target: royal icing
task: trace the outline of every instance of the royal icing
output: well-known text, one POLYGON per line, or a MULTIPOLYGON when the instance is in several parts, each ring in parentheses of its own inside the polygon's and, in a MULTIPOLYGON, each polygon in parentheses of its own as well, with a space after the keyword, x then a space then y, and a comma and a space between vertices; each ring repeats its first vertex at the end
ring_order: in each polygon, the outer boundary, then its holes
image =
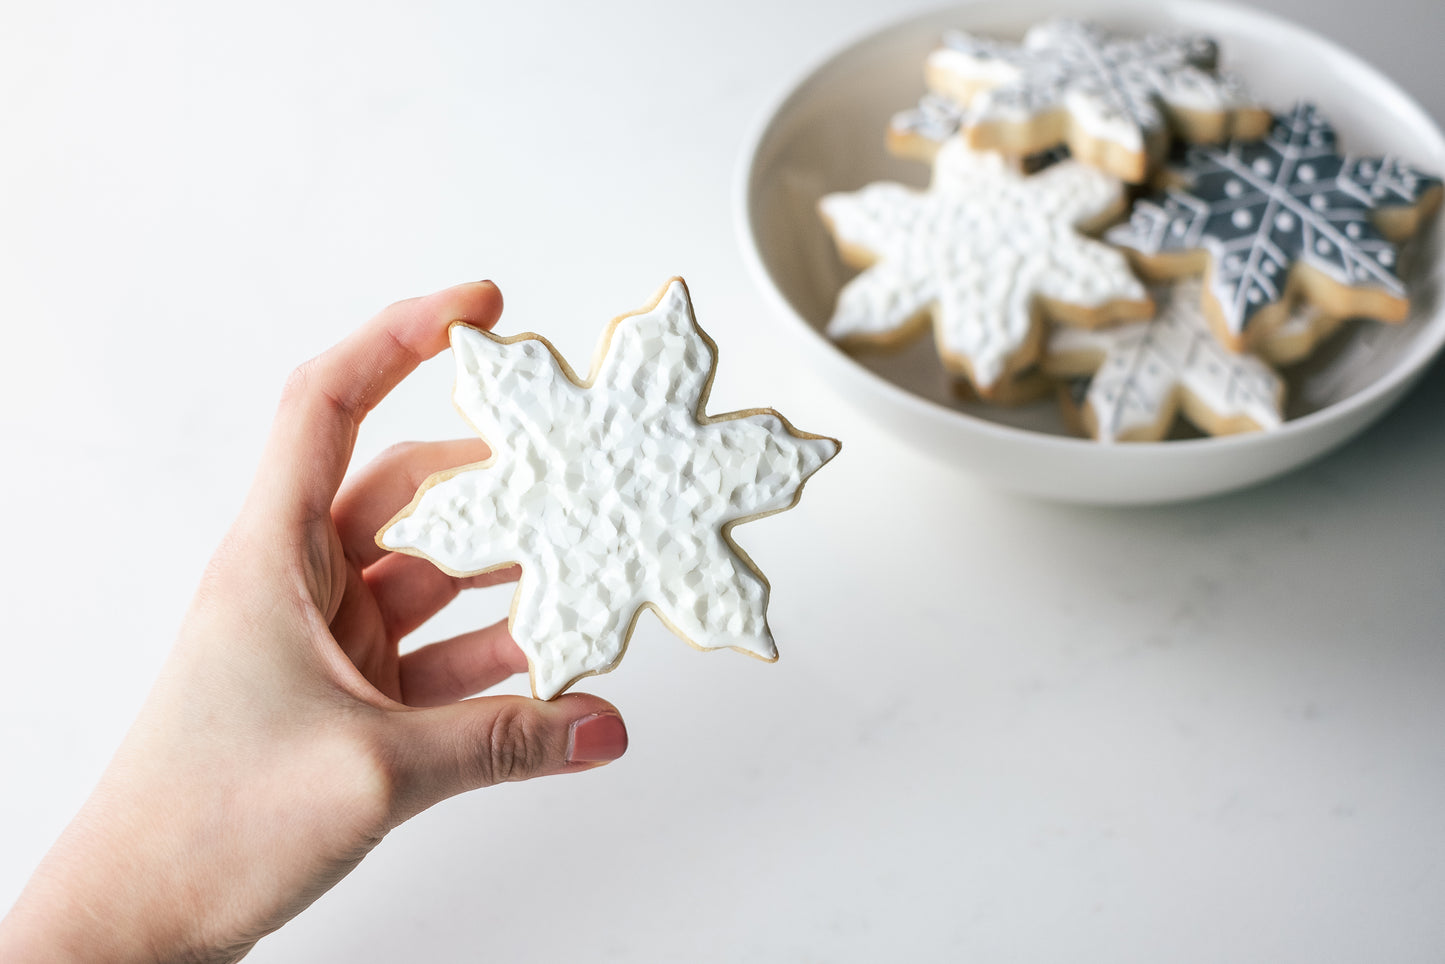
MULTIPOLYGON (((931 162, 940 147, 961 130, 966 111, 958 102, 947 96, 930 92, 922 95, 916 107, 895 113, 889 123, 888 144, 891 151, 897 155, 931 162)), ((1066 144, 1053 147, 1014 159, 1016 167, 1024 173, 1033 173, 1069 157, 1070 153, 1066 144)))
POLYGON ((949 78, 951 86, 979 91, 970 102, 966 126, 975 127, 996 122, 1023 124, 1057 110, 1066 110, 1089 135, 1136 153, 1168 129, 1164 107, 1210 113, 1225 112, 1251 106, 1237 79, 1213 73, 1218 51, 1213 41, 1201 36, 1150 34, 1138 37, 1118 36, 1090 23, 1061 19, 1036 25, 1027 32, 1020 46, 955 31, 946 33, 943 46, 929 55, 929 74, 949 78))
POLYGON ((889 122, 890 134, 894 137, 908 137, 919 138, 935 146, 939 146, 959 131, 963 123, 965 108, 951 97, 937 93, 927 92, 921 97, 916 107, 894 113, 889 122))
POLYGON ((1099 217, 1122 204, 1122 185, 1117 179, 1074 161, 1063 161, 1029 177, 1013 171, 998 153, 972 151, 956 137, 938 150, 931 187, 923 193, 889 182, 874 183, 857 192, 824 196, 819 206, 840 244, 867 251, 877 260, 842 288, 826 331, 835 339, 881 338, 897 334, 923 312, 932 312, 936 340, 946 366, 965 374, 985 394, 1009 369, 1011 359, 1027 345, 1035 323, 1034 303, 1037 296, 1087 308, 1107 308, 1120 301, 1147 305, 1147 293, 1118 251, 1078 234, 1075 225, 1099 217))
POLYGON ((1191 147, 1186 151, 1180 172, 1185 186, 1136 202, 1130 221, 1107 232, 1108 241, 1151 255, 1202 250, 1211 257, 1210 292, 1220 308, 1228 332, 1242 334, 1258 311, 1282 300, 1291 267, 1300 262, 1351 288, 1376 290, 1403 301, 1407 290, 1397 271, 1397 248, 1378 229, 1372 219, 1380 208, 1413 206, 1441 184, 1393 157, 1348 158, 1337 154, 1335 131, 1310 104, 1300 103, 1290 114, 1277 117, 1266 140, 1232 143, 1219 147, 1191 147))
POLYGON ((733 525, 792 507, 805 480, 838 452, 838 442, 797 432, 778 414, 764 410, 707 417, 704 409, 715 365, 715 346, 697 326, 685 285, 674 279, 653 307, 615 321, 605 337, 590 381, 581 384, 545 342, 532 334, 504 340, 459 323, 450 333, 457 366, 456 405, 493 450, 491 459, 430 478, 410 505, 377 536, 382 546, 424 557, 453 574, 471 574, 517 562, 522 566, 509 628, 529 661, 534 695, 549 700, 583 676, 606 671, 620 659, 642 607, 652 608, 673 631, 700 649, 734 648, 771 661, 777 653, 765 616, 769 585, 728 535, 733 525))
POLYGON ((1097 330, 1057 328, 1050 334, 1044 366, 1061 374, 1079 374, 1074 369, 1060 371, 1056 361, 1061 358, 1086 358, 1099 360, 1082 396, 1097 420, 1096 437, 1105 443, 1148 434, 1172 421, 1183 392, 1223 420, 1245 419, 1264 430, 1282 424, 1283 381, 1266 363, 1251 355, 1236 355, 1217 343, 1200 306, 1199 282, 1190 280, 1155 290, 1158 313, 1152 321, 1097 330))

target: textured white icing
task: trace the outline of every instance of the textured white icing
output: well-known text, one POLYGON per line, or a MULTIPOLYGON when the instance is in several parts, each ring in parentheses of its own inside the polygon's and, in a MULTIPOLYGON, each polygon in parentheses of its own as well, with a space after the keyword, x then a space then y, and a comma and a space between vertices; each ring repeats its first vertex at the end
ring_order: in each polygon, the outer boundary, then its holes
POLYGON ((1146 136, 1165 130, 1166 121, 1160 105, 1202 112, 1221 112, 1252 105, 1237 78, 1216 76, 1213 72, 1217 51, 1212 41, 1196 35, 1149 34, 1137 37, 1116 36, 1094 25, 1060 18, 1031 27, 1019 47, 953 30, 945 36, 945 46, 931 54, 931 69, 947 72, 965 84, 986 87, 971 101, 968 126, 997 122, 1021 124, 1062 107, 1091 137, 1114 143, 1134 153, 1143 150, 1146 136))
POLYGON ((494 451, 487 463, 462 469, 423 489, 410 511, 381 533, 382 545, 424 556, 453 573, 474 573, 517 561, 523 567, 510 621, 512 634, 529 659, 534 694, 549 699, 583 676, 607 670, 620 658, 640 607, 651 604, 673 630, 700 649, 736 648, 770 660, 777 655, 765 616, 768 584, 730 545, 725 531, 731 524, 789 508, 806 479, 837 452, 836 441, 799 435, 771 411, 710 418, 702 412, 715 361, 713 348, 697 327, 684 284, 674 280, 655 307, 617 322, 588 387, 574 383, 542 340, 530 336, 509 344, 467 326, 453 326, 452 345, 457 365, 456 404, 494 451))
MULTIPOLYGON (((1233 354, 1215 340, 1200 305, 1201 285, 1196 279, 1154 290, 1158 312, 1152 321, 1099 330, 1055 329, 1050 335, 1044 363, 1057 356, 1096 355, 1103 359, 1090 380, 1085 398, 1098 420, 1097 438, 1112 443, 1132 431, 1153 426, 1178 407, 1177 394, 1184 390, 1222 419, 1245 417, 1262 429, 1276 428, 1282 421, 1283 383, 1269 366, 1254 356, 1233 354)), ((1301 315, 1299 324, 1310 324, 1309 315, 1301 315)))
POLYGON ((998 153, 972 151, 956 137, 939 148, 931 187, 923 193, 889 182, 874 183, 857 192, 824 196, 820 207, 839 242, 872 252, 877 261, 844 286, 826 330, 835 338, 888 335, 924 310, 931 311, 940 349, 968 360, 976 384, 985 390, 997 382, 1011 357, 1025 345, 1034 321, 1031 305, 1036 295, 1090 308, 1121 300, 1142 301, 1148 296, 1118 251, 1077 234, 1074 225, 1099 216, 1122 203, 1121 181, 1075 161, 1063 161, 1029 177, 1015 172, 998 153))

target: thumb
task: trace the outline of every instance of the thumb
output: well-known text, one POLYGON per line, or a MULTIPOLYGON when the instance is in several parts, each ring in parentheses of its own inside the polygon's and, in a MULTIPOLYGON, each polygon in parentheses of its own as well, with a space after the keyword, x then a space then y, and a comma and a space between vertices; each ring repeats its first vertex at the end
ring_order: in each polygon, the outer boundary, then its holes
POLYGON ((397 799, 409 816, 455 794, 500 783, 594 768, 621 756, 627 747, 627 730, 615 706, 588 694, 569 694, 547 702, 519 696, 487 696, 401 714, 396 735, 397 799))

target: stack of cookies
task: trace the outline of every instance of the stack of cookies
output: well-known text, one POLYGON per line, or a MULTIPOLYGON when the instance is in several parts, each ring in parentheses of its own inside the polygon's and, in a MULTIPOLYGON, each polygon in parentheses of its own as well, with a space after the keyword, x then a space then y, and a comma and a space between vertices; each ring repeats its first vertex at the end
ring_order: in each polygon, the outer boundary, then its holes
POLYGON ((1276 115, 1252 100, 1238 79, 1218 71, 1218 46, 1207 37, 1169 34, 1122 36, 1087 22, 1053 20, 1034 26, 1019 45, 952 31, 925 61, 927 92, 916 108, 896 114, 887 129, 890 152, 932 164, 932 182, 924 192, 886 181, 824 197, 818 206, 845 263, 863 270, 841 289, 827 332, 852 351, 895 345, 931 327, 941 361, 962 391, 990 403, 1015 404, 1057 393, 1071 422, 1099 441, 1163 440, 1181 414, 1206 434, 1272 429, 1283 422, 1285 382, 1276 369, 1303 360, 1350 317, 1402 322, 1410 312, 1399 250, 1441 200, 1441 182, 1392 157, 1342 157, 1331 125, 1307 102, 1276 115))

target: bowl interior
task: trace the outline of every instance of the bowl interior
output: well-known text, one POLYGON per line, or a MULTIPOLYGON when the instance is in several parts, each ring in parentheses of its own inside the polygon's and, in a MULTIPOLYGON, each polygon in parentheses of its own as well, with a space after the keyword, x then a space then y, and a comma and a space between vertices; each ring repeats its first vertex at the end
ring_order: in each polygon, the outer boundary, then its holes
MULTIPOLYGON (((813 350, 851 359, 847 366, 824 364, 836 376, 859 383, 844 390, 878 391, 885 383, 937 406, 964 431, 1003 426, 1024 443, 1047 435, 1062 441, 1069 433, 1053 402, 1007 409, 958 398, 938 361, 930 338, 922 337, 895 351, 844 354, 821 334, 838 290, 854 272, 842 265, 816 212, 817 199, 830 191, 855 190, 872 181, 887 180, 922 187, 929 175, 925 164, 891 157, 884 148, 884 132, 891 114, 914 104, 923 91, 922 62, 946 28, 955 27, 1017 40, 1031 24, 1059 14, 1076 15, 1128 32, 1194 28, 1220 40, 1223 68, 1242 75, 1257 98, 1276 111, 1286 110, 1305 93, 1335 125, 1344 151, 1371 154, 1398 153, 1421 170, 1445 174, 1445 138, 1417 105, 1382 75, 1327 40, 1274 17, 1231 6, 1187 0, 1158 3, 1075 3, 1068 0, 1018 0, 973 4, 932 12, 871 35, 822 63, 787 96, 758 135, 742 187, 746 236, 768 281, 813 337, 813 350)), ((1307 361, 1284 372, 1290 382, 1289 423, 1269 436, 1308 431, 1312 423, 1402 388, 1445 343, 1445 313, 1440 307, 1445 218, 1435 217, 1405 251, 1413 312, 1403 325, 1356 321, 1307 361)), ((1159 451, 1188 446, 1239 446, 1244 436, 1138 446, 1159 451)), ((1068 438, 1083 447, 1097 444, 1068 438)))

